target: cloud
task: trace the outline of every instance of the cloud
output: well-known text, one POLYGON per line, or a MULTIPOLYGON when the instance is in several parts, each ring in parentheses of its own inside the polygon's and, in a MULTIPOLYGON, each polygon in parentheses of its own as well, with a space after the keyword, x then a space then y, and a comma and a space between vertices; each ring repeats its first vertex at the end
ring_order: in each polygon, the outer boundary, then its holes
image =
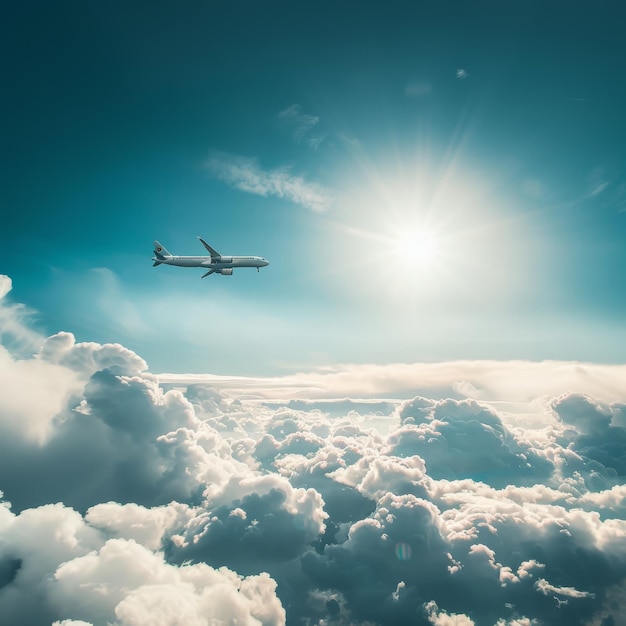
POLYGON ((614 171, 610 174, 604 167, 598 166, 591 171, 588 177, 587 184, 587 190, 583 197, 586 200, 593 200, 599 202, 601 206, 607 209, 622 212, 626 211, 626 182, 624 182, 622 173, 618 171, 614 171))
MULTIPOLYGON (((609 483, 617 477, 623 479, 626 475, 626 430, 622 419, 626 409, 625 403, 614 403, 607 405, 596 401, 583 394, 569 393, 552 400, 552 407, 555 413, 567 428, 563 434, 563 443, 567 442, 570 449, 579 455, 579 471, 586 473, 600 481, 609 483)), ((575 464, 577 459, 572 459, 570 463, 575 464)))
MULTIPOLYGON (((626 559, 626 397, 623 366, 549 362, 536 363, 488 361, 378 366, 336 366, 277 379, 226 378, 213 376, 173 377, 167 382, 148 371, 145 360, 120 344, 79 343, 69 331, 40 338, 30 354, 18 356, 3 325, 28 327, 5 297, 0 302, 0 333, 6 343, 0 347, 0 565, 0 612, 10 623, 32 624, 137 626, 150 623, 334 624, 489 624, 516 626, 621 623, 625 603, 626 559)), ((9 281, 0 279, 0 288, 8 293, 9 281)))
POLYGON ((464 69, 459 67, 456 71, 456 75, 457 79, 463 80, 468 78, 469 76, 468 72, 464 69))
POLYGON ((430 623, 436 626, 474 626, 475 622, 465 615, 454 614, 450 615, 443 611, 438 613, 438 606, 434 601, 430 601, 425 607, 430 623))
POLYGON ((14 358, 4 347, 0 345, 0 436, 6 441, 7 437, 13 436, 23 445, 37 446, 49 438, 53 425, 53 421, 80 386, 76 376, 71 370, 56 364, 34 359, 27 360, 14 358))
POLYGON ((534 484, 547 480, 555 469, 553 463, 525 442, 517 438, 502 422, 498 414, 475 402, 468 400, 459 401, 451 400, 441 401, 431 405, 425 416, 423 404, 428 401, 419 398, 419 408, 415 410, 416 400, 404 404, 399 411, 400 417, 411 422, 391 435, 389 442, 392 454, 396 456, 407 456, 418 455, 425 460, 430 476, 441 479, 473 478, 502 488, 508 484, 534 484))
POLYGON ((22 304, 15 304, 9 303, 7 297, 12 289, 12 281, 10 277, 0 273, 0 338, 3 346, 9 347, 14 351, 22 353, 27 352, 39 344, 43 337, 29 326, 30 317, 32 313, 22 304))
POLYGON ((62 331, 43 340, 36 355, 39 361, 63 366, 75 372, 84 378, 102 370, 107 369, 115 373, 130 375, 138 375, 148 369, 147 363, 135 353, 120 344, 98 344, 94 342, 82 342, 77 344, 73 334, 62 331))
POLYGON ((175 498, 187 501, 200 497, 206 480, 224 481, 241 465, 221 448, 222 440, 208 424, 199 424, 191 404, 178 390, 162 391, 154 377, 145 372, 145 361, 119 344, 76 343, 72 334, 60 333, 43 341, 37 354, 31 359, 14 360, 5 350, 0 353, 5 365, 0 376, 0 433, 0 469, 7 477, 1 487, 18 509, 36 505, 42 501, 62 501, 83 511, 101 502, 118 500, 146 505, 164 504, 175 498), (187 471, 190 464, 198 469, 196 475, 187 471))
POLYGON ((58 504, 44 506, 13 515, 5 508, 0 518, 0 558, 16 564, 12 578, 0 591, 0 611, 11 623, 30 624, 48 623, 57 616, 61 624, 111 624, 115 626, 132 626, 153 623, 179 623, 204 625, 214 620, 227 623, 284 624, 284 611, 275 594, 276 584, 266 575, 242 577, 224 568, 217 570, 203 564, 178 567, 165 562, 162 553, 154 552, 132 540, 122 539, 106 539, 101 532, 93 528, 75 511, 58 504))
POLYGON ((276 119, 290 130, 296 142, 300 143, 304 142, 312 148, 317 149, 329 133, 317 133, 313 132, 319 123, 319 117, 307 114, 302 111, 301 106, 297 104, 293 104, 277 114, 276 119))
POLYGON ((315 212, 322 212, 328 210, 333 203, 333 199, 329 191, 320 185, 308 182, 302 177, 292 173, 289 168, 269 170, 262 170, 255 159, 221 153, 214 153, 205 163, 206 168, 218 179, 235 188, 245 192, 266 197, 275 196, 289 200, 315 212))
POLYGON ((626 626, 626 578, 621 583, 609 588, 606 592, 603 603, 603 607, 594 615, 592 620, 589 622, 589 626, 600 626, 613 623, 616 626, 626 626))
POLYGON ((0 299, 4 298, 12 289, 12 281, 10 277, 6 275, 0 275, 0 299))
POLYGON ((189 384, 202 383, 217 385, 228 396, 273 400, 352 399, 374 399, 388 402, 392 399, 420 396, 462 399, 467 393, 486 402, 505 402, 513 409, 515 403, 527 403, 538 398, 556 396, 574 390, 608 402, 622 399, 626 380, 626 366, 564 361, 499 361, 477 360, 434 363, 357 364, 331 365, 311 371, 270 378, 256 377, 220 376, 208 374, 191 375, 162 373, 157 376, 162 383, 185 386, 189 384))
POLYGON ((571 587, 559 587, 552 585, 544 579, 539 579, 535 584, 536 589, 545 595, 556 594, 569 598, 594 598, 595 594, 583 591, 579 591, 571 587))
POLYGON ((132 503, 123 505, 116 502, 109 502, 98 504, 88 510, 85 516, 85 521, 98 530, 104 535, 113 538, 124 538, 133 540, 151 550, 158 550, 163 544, 165 538, 170 531, 183 527, 196 514, 194 509, 185 504, 173 501, 166 505, 148 508, 132 503))
POLYGON ((98 550, 61 564, 54 573, 55 592, 60 604, 71 606, 76 602, 76 589, 82 588, 83 613, 91 613, 91 619, 98 620, 113 612, 116 618, 115 624, 128 625, 155 623, 181 623, 200 626, 214 621, 223 623, 276 624, 284 623, 284 610, 275 596, 276 584, 266 575, 243 578, 223 568, 219 571, 204 565, 175 567, 164 562, 162 555, 153 553, 131 541, 115 539, 108 541, 98 550))
POLYGON ((610 183, 607 181, 603 181, 596 184, 589 193, 589 197, 594 197, 599 195, 602 193, 609 187, 610 183))
POLYGON ((298 558, 324 529, 323 521, 327 516, 323 509, 323 500, 315 490, 294 489, 285 481, 286 491, 274 487, 266 493, 264 487, 232 502, 211 508, 188 523, 184 531, 172 546, 170 556, 179 563, 189 560, 201 561, 218 566, 225 565, 244 573, 257 571, 260 561, 267 568, 298 558))
POLYGON ((413 81, 408 83, 405 89, 405 94, 410 98, 415 99, 419 99, 431 95, 432 91, 432 86, 430 83, 422 81, 413 81))

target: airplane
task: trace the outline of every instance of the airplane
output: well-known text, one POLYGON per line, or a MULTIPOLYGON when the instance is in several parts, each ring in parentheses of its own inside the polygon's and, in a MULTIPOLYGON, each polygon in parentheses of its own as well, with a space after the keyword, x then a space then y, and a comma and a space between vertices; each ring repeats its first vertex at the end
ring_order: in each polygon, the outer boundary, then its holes
POLYGON ((165 247, 157 241, 153 241, 154 247, 153 267, 161 264, 165 264, 184 267, 199 267, 206 268, 209 270, 200 277, 204 278, 214 273, 225 275, 233 275, 233 268, 246 267, 255 267, 259 272, 259 268, 269 265, 269 261, 262 257, 256 256, 223 256, 219 253, 200 237, 197 237, 201 243, 210 254, 210 256, 175 256, 169 253, 165 247))

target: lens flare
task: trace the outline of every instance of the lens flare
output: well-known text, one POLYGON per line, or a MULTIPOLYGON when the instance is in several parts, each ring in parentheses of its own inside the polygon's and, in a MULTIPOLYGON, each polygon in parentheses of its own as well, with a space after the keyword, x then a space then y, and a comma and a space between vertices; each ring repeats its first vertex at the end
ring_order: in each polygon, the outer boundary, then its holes
POLYGON ((404 543, 398 543, 396 546, 396 555, 399 561, 406 561, 410 560, 411 556, 411 545, 404 543))

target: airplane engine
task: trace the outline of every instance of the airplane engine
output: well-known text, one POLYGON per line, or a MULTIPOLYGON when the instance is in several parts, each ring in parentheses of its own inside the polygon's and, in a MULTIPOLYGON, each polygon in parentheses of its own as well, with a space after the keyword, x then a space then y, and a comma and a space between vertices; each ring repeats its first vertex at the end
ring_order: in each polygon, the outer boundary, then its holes
POLYGON ((231 268, 224 268, 220 270, 217 271, 221 274, 224 275, 232 275, 233 273, 233 269, 231 268))
POLYGON ((233 257, 231 256, 221 256, 217 261, 221 263, 232 263, 233 261, 233 257))

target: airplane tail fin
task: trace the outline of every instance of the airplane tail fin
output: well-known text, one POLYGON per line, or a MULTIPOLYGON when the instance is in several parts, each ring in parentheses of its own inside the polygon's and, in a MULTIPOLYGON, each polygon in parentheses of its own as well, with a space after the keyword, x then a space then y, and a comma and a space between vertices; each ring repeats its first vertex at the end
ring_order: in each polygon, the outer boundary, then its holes
POLYGON ((155 257, 153 267, 160 265, 166 258, 172 256, 167 249, 163 246, 156 240, 153 242, 154 246, 154 253, 155 257))
POLYGON ((162 260, 167 257, 172 256, 167 249, 163 246, 156 240, 153 242, 154 246, 154 253, 157 258, 162 260))

